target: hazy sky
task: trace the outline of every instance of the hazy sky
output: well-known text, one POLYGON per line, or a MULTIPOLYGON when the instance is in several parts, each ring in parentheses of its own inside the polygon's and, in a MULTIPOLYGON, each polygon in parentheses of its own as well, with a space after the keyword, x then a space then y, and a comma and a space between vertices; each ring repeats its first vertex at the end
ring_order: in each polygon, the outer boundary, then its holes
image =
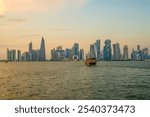
POLYGON ((141 48, 148 47, 150 51, 150 0, 0 0, 0 59, 6 59, 6 49, 19 49, 23 52, 28 50, 28 45, 31 40, 33 43, 33 48, 36 49, 40 48, 41 37, 44 36, 46 44, 47 57, 50 58, 50 50, 55 47, 61 45, 65 48, 71 48, 74 42, 78 42, 80 44, 80 48, 84 48, 87 53, 90 45, 90 44, 94 43, 96 39, 101 39, 101 47, 103 47, 104 40, 108 38, 112 40, 112 43, 120 42, 121 50, 126 43, 129 46, 130 52, 133 47, 136 48, 136 45, 140 44, 141 48))

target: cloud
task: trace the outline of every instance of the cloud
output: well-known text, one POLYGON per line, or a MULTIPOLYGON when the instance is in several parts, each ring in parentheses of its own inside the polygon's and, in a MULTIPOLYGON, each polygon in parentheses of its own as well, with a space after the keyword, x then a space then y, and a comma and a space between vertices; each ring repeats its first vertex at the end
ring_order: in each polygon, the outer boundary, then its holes
POLYGON ((0 15, 0 19, 4 18, 5 16, 4 15, 0 15))
POLYGON ((39 37, 42 35, 38 34, 24 34, 26 35, 21 35, 20 38, 28 38, 39 37))
POLYGON ((72 30, 68 28, 67 28, 54 28, 49 30, 53 31, 57 31, 55 32, 60 31, 60 32, 63 31, 65 32, 66 30, 67 32, 72 30))
POLYGON ((10 2, 10 0, 0 0, 0 9, 1 7, 0 14, 1 14, 5 12, 29 12, 50 11, 52 12, 56 10, 59 10, 69 5, 69 6, 71 5, 75 6, 73 5, 81 5, 85 4, 87 0, 14 0, 10 2))
POLYGON ((8 21, 13 22, 26 22, 28 20, 24 19, 8 19, 8 21))

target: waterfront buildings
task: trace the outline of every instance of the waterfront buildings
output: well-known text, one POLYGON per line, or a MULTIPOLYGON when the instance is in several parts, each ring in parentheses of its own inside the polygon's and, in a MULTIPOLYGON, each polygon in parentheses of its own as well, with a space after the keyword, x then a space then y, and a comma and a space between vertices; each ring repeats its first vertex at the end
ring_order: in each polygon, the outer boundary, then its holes
POLYGON ((79 44, 78 43, 74 43, 73 48, 73 59, 79 59, 79 44))
POLYGON ((107 41, 106 39, 104 45, 105 43, 104 47, 103 52, 103 57, 104 61, 111 61, 112 59, 112 53, 111 44, 111 40, 107 39, 107 41))
POLYGON ((89 58, 96 58, 96 54, 94 46, 94 44, 92 44, 91 46, 90 44, 90 49, 89 58))
POLYGON ((62 46, 59 46, 55 49, 54 47, 51 51, 51 60, 54 61, 63 61, 65 58, 65 52, 62 48, 62 46))
POLYGON ((16 61, 16 50, 11 49, 13 50, 11 50, 7 49, 7 60, 10 61, 16 61))
POLYGON ((141 50, 141 60, 145 60, 149 59, 149 57, 148 48, 145 48, 141 50))
POLYGON ((32 53, 32 42, 30 42, 29 45, 29 53, 32 53))
POLYGON ((95 43, 90 45, 90 50, 86 55, 86 59, 91 58, 96 58, 97 61, 100 61, 101 57, 100 52, 100 41, 98 38, 98 41, 97 39, 95 43))
POLYGON ((84 60, 84 49, 80 49, 80 50, 79 54, 80 52, 79 59, 80 60, 84 60))
POLYGON ((13 50, 11 50, 7 49, 7 60, 10 61, 17 61, 15 60, 20 61, 44 61, 46 60, 45 47, 45 42, 43 37, 42 37, 40 49, 36 50, 33 50, 33 47, 32 42, 30 42, 28 48, 28 52, 25 52, 21 54, 21 51, 19 50, 18 49, 16 54, 16 50, 11 49, 13 50))
POLYGON ((119 61, 121 58, 120 48, 119 43, 115 43, 117 44, 113 44, 113 60, 115 61, 119 61))
POLYGON ((129 59, 128 56, 128 46, 126 44, 123 48, 123 60, 126 61, 129 59))
POLYGON ((100 43, 101 45, 100 40, 96 40, 96 42, 94 44, 95 56, 98 62, 99 60, 100 62, 101 57, 100 56, 100 43))
POLYGON ((17 61, 21 61, 21 50, 17 50, 17 61))
POLYGON ((24 52, 22 55, 22 61, 30 61, 30 56, 29 52, 24 52))
POLYGON ((65 51, 65 59, 70 59, 71 54, 71 50, 68 48, 66 48, 65 51))
MULTIPOLYGON (((128 47, 126 44, 123 48, 123 54, 121 54, 120 45, 119 43, 118 43, 111 45, 111 40, 107 39, 104 43, 104 47, 102 51, 100 47, 101 41, 97 39, 95 43, 90 45, 90 50, 86 55, 86 59, 90 57, 95 58, 96 58, 98 62, 100 60, 109 61, 113 60, 117 61, 121 60, 128 61, 126 60, 139 61, 143 61, 147 59, 150 59, 150 54, 149 56, 148 48, 145 48, 141 49, 140 45, 138 45, 136 51, 134 48, 131 53, 131 58, 130 60, 128 47), (112 46, 113 48, 113 55, 112 52, 112 46)), ((10 61, 46 61, 46 60, 45 41, 43 37, 42 38, 40 46, 40 49, 35 50, 34 51, 32 42, 30 42, 28 47, 28 51, 26 52, 21 53, 21 50, 10 49, 12 50, 7 49, 7 60, 10 61)), ((80 43, 74 43, 72 47, 73 48, 67 48, 63 50, 62 46, 59 46, 51 50, 51 59, 49 60, 56 61, 63 61, 84 60, 84 49, 80 49, 79 44, 80 43)))
POLYGON ((141 59, 141 52, 139 44, 137 47, 137 50, 134 50, 134 48, 132 49, 131 58, 133 61, 140 61, 141 59))
POLYGON ((51 59, 49 60, 54 61, 65 61, 80 60, 84 60, 84 50, 82 49, 81 48, 79 52, 79 44, 78 43, 74 43, 73 47, 71 49, 67 48, 64 50, 63 50, 62 46, 58 46, 57 48, 53 48, 51 51, 51 59))
POLYGON ((131 55, 131 59, 134 61, 143 61, 149 59, 149 55, 148 48, 145 48, 141 50, 140 45, 138 45, 137 48, 137 50, 134 50, 133 48, 131 55))

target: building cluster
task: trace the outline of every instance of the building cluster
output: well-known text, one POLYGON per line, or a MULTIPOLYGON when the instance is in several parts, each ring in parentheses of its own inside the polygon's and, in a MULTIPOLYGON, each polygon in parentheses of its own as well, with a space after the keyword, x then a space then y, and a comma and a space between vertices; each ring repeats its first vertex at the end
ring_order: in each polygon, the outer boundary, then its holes
POLYGON ((32 43, 31 41, 29 44, 29 48, 28 52, 25 52, 21 54, 21 51, 19 50, 15 51, 17 50, 11 50, 7 49, 7 60, 10 61, 45 61, 46 59, 45 46, 45 42, 43 36, 42 39, 40 49, 36 50, 33 50, 32 43))
POLYGON ((96 40, 96 42, 95 43, 90 45, 90 50, 88 54, 86 54, 86 59, 89 58, 96 58, 99 62, 101 58, 100 46, 101 42, 100 40, 96 40))
POLYGON ((63 51, 62 46, 58 46, 57 48, 53 48, 51 51, 51 61, 61 61, 68 60, 66 61, 73 60, 84 60, 84 50, 83 49, 79 49, 79 44, 78 43, 74 43, 73 47, 71 49, 67 48, 64 50, 63 51))
MULTIPOLYGON (((148 48, 141 49, 139 44, 137 47, 137 50, 132 49, 131 58, 129 58, 129 53, 128 46, 126 45, 124 45, 123 50, 123 54, 121 54, 121 50, 120 45, 119 43, 111 44, 111 40, 109 39, 105 40, 103 49, 101 49, 101 42, 98 38, 95 43, 90 45, 89 51, 86 55, 86 59, 89 58, 96 58, 98 62, 99 61, 101 60, 108 61, 126 61, 130 60, 135 61, 143 61, 149 59, 150 59, 150 56, 148 52, 148 48)), ((29 43, 29 45, 28 52, 21 53, 21 51, 19 50, 11 50, 7 49, 7 60, 10 61, 46 61, 45 44, 44 38, 42 37, 40 49, 36 50, 33 49, 32 42, 29 43)), ((81 60, 81 61, 85 60, 84 53, 84 49, 80 49, 78 43, 74 43, 73 47, 71 48, 69 48, 63 49, 62 46, 58 46, 58 47, 52 49, 50 53, 51 55, 51 61, 66 61, 81 60)))
POLYGON ((150 59, 150 56, 148 52, 148 48, 145 48, 141 50, 139 45, 138 44, 137 49, 135 52, 134 48, 131 54, 131 58, 129 58, 129 53, 128 46, 126 45, 124 45, 123 50, 123 54, 121 53, 120 44, 118 43, 113 44, 112 46, 111 41, 112 40, 106 39, 108 40, 105 40, 103 49, 101 52, 100 43, 101 45, 100 40, 96 40, 96 43, 95 43, 91 45, 90 46, 90 51, 86 56, 86 58, 93 57, 91 58, 96 58, 97 60, 112 61, 126 61, 130 60, 135 61, 143 61, 149 59, 150 59))
POLYGON ((133 48, 131 55, 132 60, 137 61, 143 61, 149 59, 150 59, 150 57, 148 52, 148 48, 145 48, 141 50, 140 47, 140 45, 138 45, 137 48, 137 50, 134 50, 133 48))

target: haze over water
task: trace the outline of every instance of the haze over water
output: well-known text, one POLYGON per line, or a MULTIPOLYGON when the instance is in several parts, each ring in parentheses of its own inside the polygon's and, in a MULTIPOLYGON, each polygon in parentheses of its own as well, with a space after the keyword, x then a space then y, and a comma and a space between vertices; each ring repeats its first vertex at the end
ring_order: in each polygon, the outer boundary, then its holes
POLYGON ((106 99, 150 99, 150 62, 98 62, 96 66, 88 67, 82 62, 15 62, 9 63, 0 63, 0 99, 59 99, 106 99))

